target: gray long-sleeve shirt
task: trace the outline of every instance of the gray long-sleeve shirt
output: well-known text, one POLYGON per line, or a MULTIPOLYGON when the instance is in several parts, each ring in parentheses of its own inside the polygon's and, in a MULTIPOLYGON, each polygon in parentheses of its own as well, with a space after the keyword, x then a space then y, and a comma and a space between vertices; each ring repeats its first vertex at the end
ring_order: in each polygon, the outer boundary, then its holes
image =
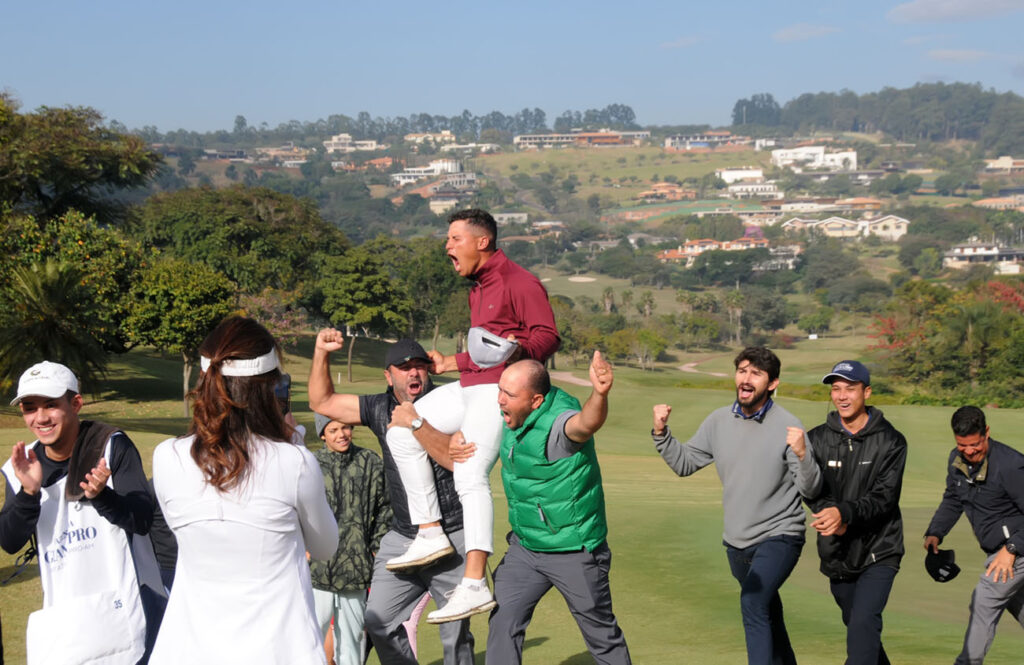
POLYGON ((730 407, 718 408, 706 418, 692 438, 684 445, 674 438, 668 428, 660 435, 653 436, 656 449, 669 466, 680 476, 689 475, 714 462, 723 487, 724 530, 723 541, 736 548, 749 547, 773 536, 786 535, 804 536, 805 516, 800 497, 815 497, 823 481, 806 437, 807 452, 802 460, 786 445, 787 426, 803 428, 800 420, 775 403, 761 421, 743 418, 733 413, 730 407))

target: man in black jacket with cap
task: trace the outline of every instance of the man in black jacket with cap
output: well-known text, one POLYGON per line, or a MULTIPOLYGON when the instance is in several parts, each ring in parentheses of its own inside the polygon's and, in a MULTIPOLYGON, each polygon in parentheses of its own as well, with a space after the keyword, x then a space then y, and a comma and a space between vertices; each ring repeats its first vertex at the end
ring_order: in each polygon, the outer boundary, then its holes
MULTIPOLYGON (((437 431, 424 420, 418 427, 422 442, 430 457, 442 518, 442 527, 453 545, 453 552, 437 565, 404 574, 386 570, 386 561, 405 552, 418 530, 410 521, 405 489, 385 436, 391 425, 407 426, 416 415, 413 403, 433 388, 428 373, 431 362, 426 351, 414 340, 402 339, 390 345, 385 353, 384 372, 387 388, 386 392, 364 395, 335 393, 329 367, 329 355, 343 348, 344 338, 339 330, 323 329, 317 335, 309 382, 309 407, 315 412, 347 424, 367 426, 377 437, 381 449, 393 513, 391 528, 382 540, 375 561, 365 619, 366 630, 382 662, 388 665, 414 665, 417 661, 403 625, 425 592, 429 591, 439 605, 445 602, 443 594, 462 580, 465 551, 462 507, 455 489, 449 452, 449 436, 437 431)), ((467 619, 440 625, 440 636, 446 665, 473 665, 474 639, 467 619)))
POLYGON ((926 531, 924 547, 929 551, 936 552, 943 537, 951 530, 962 514, 966 514, 981 548, 987 554, 986 567, 972 595, 969 622, 962 651, 955 661, 957 665, 981 665, 993 640, 998 622, 1005 608, 1019 621, 1024 620, 1024 557, 1020 556, 1024 546, 1024 454, 991 438, 983 411, 975 406, 963 406, 953 414, 951 422, 956 444, 949 457, 946 486, 942 501, 926 531))
POLYGON ((821 382, 830 385, 830 398, 836 409, 828 414, 826 422, 807 433, 823 477, 822 493, 809 503, 813 513, 821 571, 829 578, 831 592, 842 612, 842 619, 847 628, 847 665, 886 665, 890 662, 881 643, 882 615, 904 552, 902 517, 898 506, 907 452, 906 439, 884 417, 881 411, 864 403, 871 395, 870 374, 863 364, 848 360, 837 363, 821 382))

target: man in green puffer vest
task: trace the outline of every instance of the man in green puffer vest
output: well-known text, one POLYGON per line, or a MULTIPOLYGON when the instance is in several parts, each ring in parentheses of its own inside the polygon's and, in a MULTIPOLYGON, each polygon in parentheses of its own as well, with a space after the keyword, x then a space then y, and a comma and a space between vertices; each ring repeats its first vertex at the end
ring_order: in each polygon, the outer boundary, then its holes
MULTIPOLYGON (((498 403, 505 423, 500 451, 503 483, 509 506, 510 531, 506 554, 494 572, 494 591, 497 604, 490 617, 486 664, 490 665, 520 665, 525 632, 538 602, 553 586, 563 595, 580 628, 589 651, 600 665, 625 665, 631 662, 624 636, 613 613, 609 581, 611 554, 608 546, 603 489, 593 436, 607 418, 607 396, 613 381, 612 367, 595 351, 589 372, 593 391, 582 408, 575 398, 554 386, 542 363, 525 359, 509 366, 500 377, 498 403)), ((456 463, 471 456, 475 447, 457 434, 452 439, 450 454, 456 463)))

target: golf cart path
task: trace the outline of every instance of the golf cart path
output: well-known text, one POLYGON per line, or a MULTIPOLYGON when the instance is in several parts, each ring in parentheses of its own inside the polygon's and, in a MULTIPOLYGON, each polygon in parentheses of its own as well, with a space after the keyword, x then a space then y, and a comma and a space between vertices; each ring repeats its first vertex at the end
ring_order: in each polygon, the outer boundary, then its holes
MULTIPOLYGON (((586 378, 579 378, 568 371, 557 370, 549 372, 552 380, 581 386, 591 386, 590 381, 586 378)), ((681 365, 677 368, 683 372, 701 374, 717 377, 728 377, 729 374, 718 372, 710 372, 697 369, 698 361, 681 365)))

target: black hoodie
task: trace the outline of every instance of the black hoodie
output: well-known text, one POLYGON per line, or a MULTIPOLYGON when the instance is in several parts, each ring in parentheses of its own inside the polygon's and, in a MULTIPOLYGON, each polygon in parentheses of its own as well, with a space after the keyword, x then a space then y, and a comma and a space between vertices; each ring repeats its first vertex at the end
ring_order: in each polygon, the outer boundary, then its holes
POLYGON ((902 517, 898 506, 907 452, 906 439, 884 417, 881 411, 868 406, 869 420, 863 430, 851 435, 843 428, 837 411, 830 412, 825 423, 808 432, 814 455, 823 475, 822 493, 808 504, 815 513, 829 506, 837 507, 848 530, 841 536, 818 536, 817 541, 822 573, 834 580, 856 576, 869 566, 878 563, 898 567, 904 552, 902 517))

